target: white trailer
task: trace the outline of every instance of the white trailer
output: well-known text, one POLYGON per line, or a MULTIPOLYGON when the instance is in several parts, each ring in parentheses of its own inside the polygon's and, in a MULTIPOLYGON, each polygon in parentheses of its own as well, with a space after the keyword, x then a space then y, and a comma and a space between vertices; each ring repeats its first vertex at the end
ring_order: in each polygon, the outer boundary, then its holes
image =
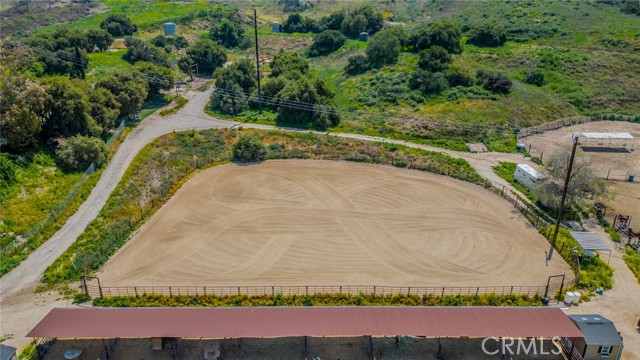
POLYGON ((518 164, 514 173, 514 179, 528 189, 531 190, 534 188, 537 182, 543 180, 545 176, 530 166, 526 164, 518 164))

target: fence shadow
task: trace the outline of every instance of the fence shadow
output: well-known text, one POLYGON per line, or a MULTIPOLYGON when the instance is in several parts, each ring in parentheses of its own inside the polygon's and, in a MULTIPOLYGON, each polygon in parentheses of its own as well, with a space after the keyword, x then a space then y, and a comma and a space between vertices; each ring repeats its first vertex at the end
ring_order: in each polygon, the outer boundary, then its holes
POLYGON ((606 153, 632 153, 629 149, 618 147, 596 146, 581 146, 580 148, 585 152, 606 153))

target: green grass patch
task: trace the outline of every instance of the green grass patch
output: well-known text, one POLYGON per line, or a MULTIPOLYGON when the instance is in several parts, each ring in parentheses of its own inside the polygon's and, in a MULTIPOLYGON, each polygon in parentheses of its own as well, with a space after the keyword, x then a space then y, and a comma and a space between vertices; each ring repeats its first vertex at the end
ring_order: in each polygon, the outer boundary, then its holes
POLYGON ((631 270, 637 279, 640 284, 640 254, 636 251, 629 247, 627 247, 625 251, 624 258, 625 261, 630 270, 631 270))
POLYGON ((148 116, 170 103, 169 97, 160 93, 154 95, 145 102, 139 114, 139 121, 141 121, 148 116))
POLYGON ((168 109, 160 111, 160 115, 164 117, 164 116, 168 116, 176 113, 186 105, 188 101, 188 99, 181 96, 177 96, 172 98, 175 103, 175 105, 168 109))
POLYGON ((17 181, 8 190, 2 200, 3 204, 0 214, 0 276, 7 273, 16 266, 64 225, 66 221, 77 209, 88 196, 100 176, 102 169, 98 169, 95 173, 91 174, 79 188, 73 197, 65 199, 78 184, 82 177, 82 173, 64 173, 56 166, 52 154, 45 150, 41 149, 22 157, 21 161, 17 161, 17 181))
POLYGON ((123 59, 123 57, 127 50, 116 50, 118 51, 97 52, 88 54, 89 62, 88 68, 86 72, 88 81, 93 82, 98 82, 109 75, 130 70, 131 66, 128 62, 123 59))
MULTIPOLYGON (((579 278, 576 287, 591 292, 598 288, 602 288, 606 290, 613 288, 613 274, 614 270, 598 256, 588 260, 582 259, 584 251, 577 241, 571 235, 568 229, 560 228, 554 246, 560 256, 577 272, 576 256, 579 256, 581 260, 579 278), (574 253, 575 248, 578 254, 574 253)), ((552 225, 539 231, 544 235, 551 234, 552 237, 555 226, 552 225)))
POLYGON ((542 306, 541 296, 482 294, 484 295, 448 295, 440 297, 429 295, 424 296, 401 294, 391 295, 355 294, 333 294, 287 295, 276 294, 259 296, 236 295, 220 296, 211 295, 191 296, 177 296, 169 297, 158 295, 147 295, 124 297, 110 297, 93 299, 94 306, 107 307, 245 307, 268 306, 542 306))
POLYGON ((148 145, 137 155, 96 219, 90 223, 85 231, 44 273, 43 282, 48 286, 57 285, 80 278, 85 264, 91 272, 97 269, 125 243, 132 232, 140 226, 186 181, 200 169, 229 162, 232 148, 240 132, 253 134, 268 146, 267 159, 307 159, 340 160, 389 165, 441 174, 480 185, 486 185, 485 180, 464 160, 437 153, 388 144, 378 144, 362 141, 308 133, 296 133, 273 131, 232 129, 228 130, 187 131, 168 134, 157 139, 148 145))

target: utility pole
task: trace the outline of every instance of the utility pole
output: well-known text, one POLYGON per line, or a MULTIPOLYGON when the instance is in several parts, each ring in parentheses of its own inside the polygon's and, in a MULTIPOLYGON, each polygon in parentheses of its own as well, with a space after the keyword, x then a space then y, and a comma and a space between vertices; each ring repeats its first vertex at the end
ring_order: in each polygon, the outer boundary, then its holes
POLYGON ((254 9, 254 22, 255 44, 256 61, 257 79, 258 98, 259 108, 259 114, 263 114, 262 113, 261 88, 260 77, 259 52, 257 26, 257 16, 256 9, 254 9))
POLYGON ((571 155, 567 172, 560 204, 558 211, 558 214, 554 231, 553 239, 551 242, 551 246, 549 251, 548 260, 551 260, 559 229, 562 218, 568 187, 570 181, 573 164, 576 151, 579 140, 579 136, 573 136, 573 145, 571 155))

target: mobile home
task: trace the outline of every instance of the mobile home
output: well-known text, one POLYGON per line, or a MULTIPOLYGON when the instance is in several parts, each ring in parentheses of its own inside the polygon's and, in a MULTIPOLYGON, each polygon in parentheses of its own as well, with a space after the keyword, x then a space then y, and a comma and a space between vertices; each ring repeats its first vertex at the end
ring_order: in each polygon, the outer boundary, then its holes
POLYGON ((514 179, 528 189, 532 190, 538 181, 543 180, 545 176, 530 166, 526 164, 518 164, 514 173, 514 179))

